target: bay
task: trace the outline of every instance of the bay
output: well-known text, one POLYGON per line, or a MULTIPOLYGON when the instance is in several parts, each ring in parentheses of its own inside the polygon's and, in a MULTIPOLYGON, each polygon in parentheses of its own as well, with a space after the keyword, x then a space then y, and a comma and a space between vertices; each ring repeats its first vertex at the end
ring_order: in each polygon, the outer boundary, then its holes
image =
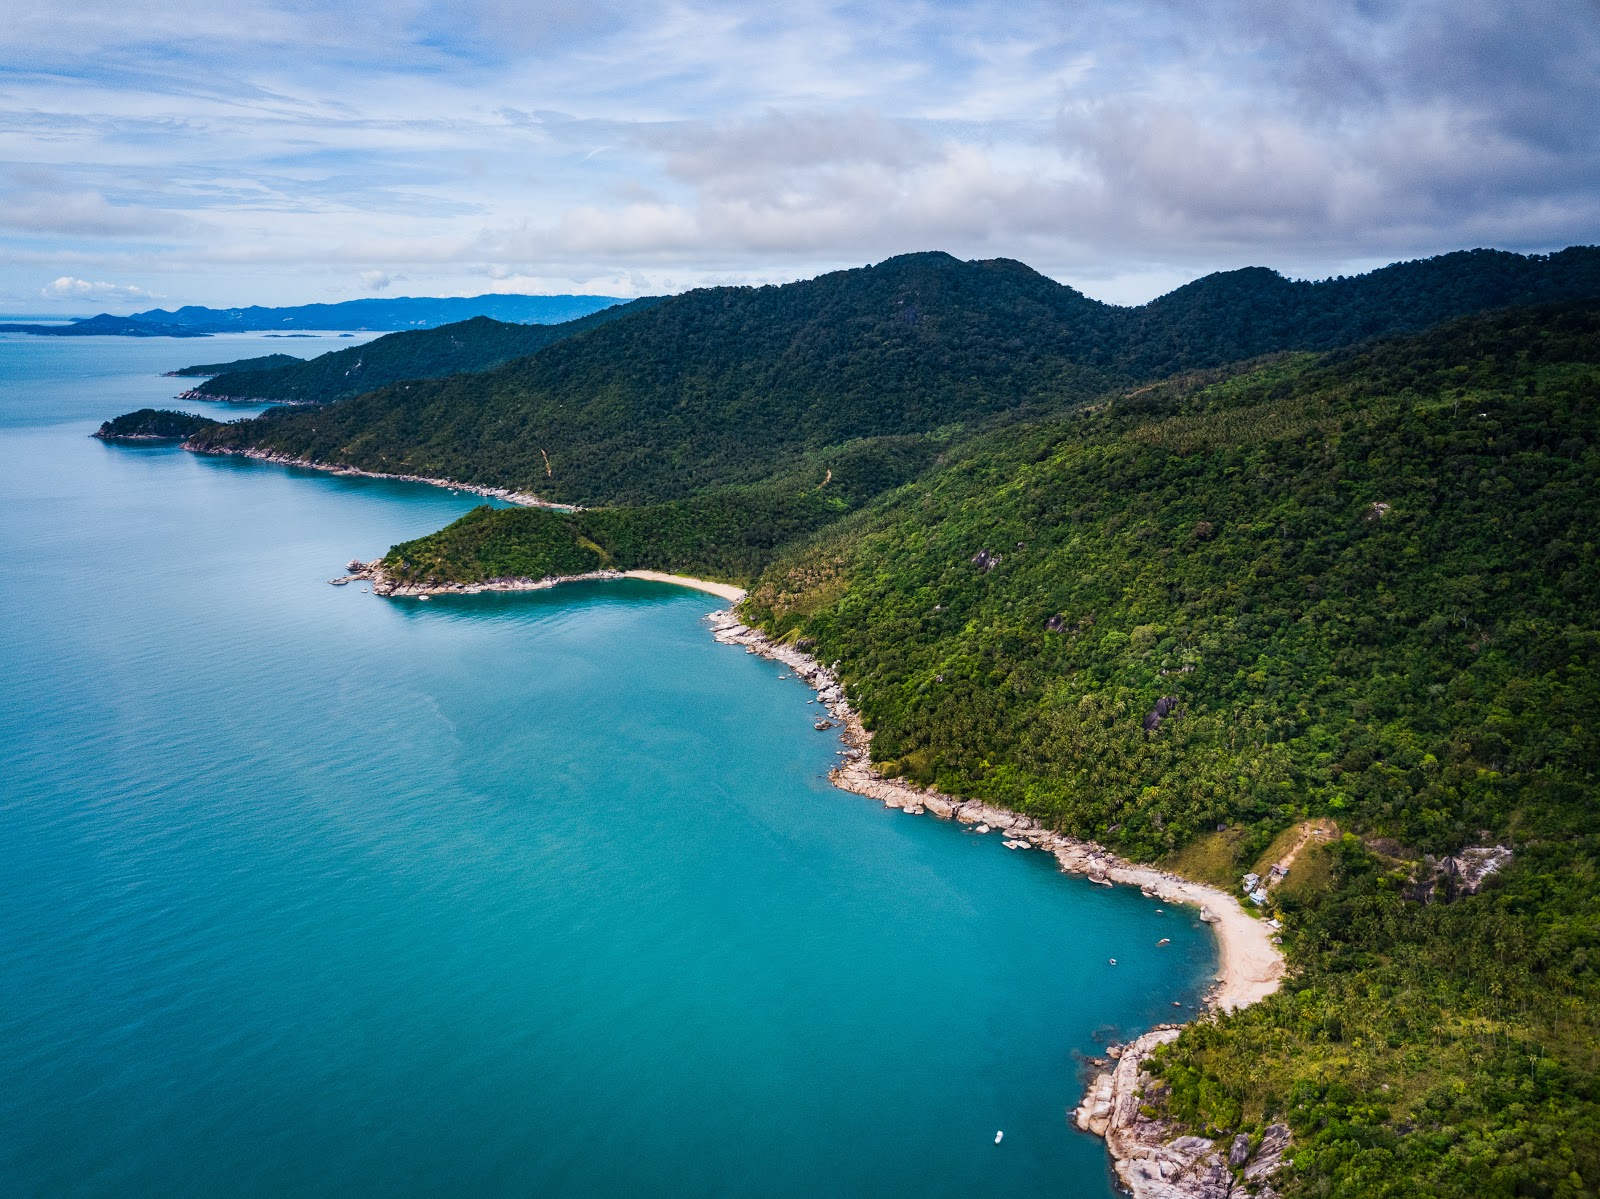
POLYGON ((480 501, 435 487, 346 478, 89 439, 100 420, 145 405, 218 410, 170 400, 184 382, 158 373, 200 359, 348 346, 241 336, 190 342, 0 337, 0 1180, 17 1195, 1110 1195, 1103 1145, 1068 1126, 1089 1052, 1192 1008, 1216 967, 1214 942, 1193 914, 1058 874, 1051 860, 945 822, 889 811, 826 783, 839 740, 812 729, 811 693, 776 665, 711 641, 700 619, 720 601, 689 590, 631 581, 523 594, 396 602, 325 584, 347 561, 440 526, 480 501))

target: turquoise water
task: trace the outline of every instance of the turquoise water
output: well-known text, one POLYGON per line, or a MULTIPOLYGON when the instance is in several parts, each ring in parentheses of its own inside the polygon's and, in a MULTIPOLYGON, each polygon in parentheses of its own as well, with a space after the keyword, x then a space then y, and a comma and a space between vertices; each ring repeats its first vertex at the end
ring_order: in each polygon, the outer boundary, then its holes
MULTIPOLYGON (((182 381, 154 378, 222 343, 0 338, 0 983, 0 1190, 9 1195, 1110 1195, 1103 1146, 1066 1122, 1082 1090, 1081 1056, 1107 1037, 1171 1018, 1215 970, 1213 942, 1191 913, 1059 875, 1050 859, 930 818, 906 816, 828 787, 837 738, 813 731, 810 692, 775 665, 712 641, 700 621, 714 597, 635 581, 532 594, 396 603, 325 583, 345 562, 446 523, 473 502, 437 489, 102 444, 85 436, 106 416, 169 398, 182 381)), ((336 344, 229 338, 226 355, 336 344)))

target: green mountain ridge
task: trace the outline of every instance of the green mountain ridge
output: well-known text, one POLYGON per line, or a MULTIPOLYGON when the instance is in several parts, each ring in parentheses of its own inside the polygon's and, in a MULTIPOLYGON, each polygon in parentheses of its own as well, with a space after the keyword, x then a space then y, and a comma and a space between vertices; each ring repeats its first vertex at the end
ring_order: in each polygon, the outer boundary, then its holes
POLYGON ((325 404, 403 380, 427 379, 485 370, 537 352, 561 340, 646 309, 658 301, 654 297, 608 307, 599 312, 555 325, 509 324, 483 316, 432 329, 392 333, 368 343, 327 353, 312 359, 276 362, 266 367, 237 363, 231 371, 203 372, 201 368, 185 368, 190 373, 214 373, 214 377, 196 386, 189 394, 193 398, 301 404, 325 404))
POLYGON ((401 382, 310 413, 276 412, 208 434, 195 448, 261 448, 321 462, 530 490, 553 500, 583 505, 661 502, 719 486, 759 482, 825 448, 865 438, 930 434, 950 426, 1059 409, 1119 386, 1274 351, 1325 348, 1507 303, 1600 296, 1600 249, 1574 248, 1545 258, 1478 250, 1394 267, 1353 279, 1294 284, 1260 269, 1211 276, 1137 310, 1104 306, 1011 260, 963 262, 941 253, 911 255, 782 287, 701 289, 677 296, 493 370, 423 383, 401 382))
POLYGON ((873 734, 882 770, 1027 811, 1061 828, 1226 885, 1278 858, 1300 821, 1336 821, 1345 836, 1305 852, 1273 898, 1294 972, 1281 993, 1243 1012, 1196 1023, 1155 1065, 1154 1108, 1195 1134, 1255 1136, 1274 1119, 1294 1129, 1293 1166, 1279 1188, 1288 1195, 1474 1196, 1593 1195, 1600 1170, 1600 820, 1596 807, 1600 563, 1593 531, 1600 518, 1600 303, 1499 311, 1405 338, 1317 355, 1290 354, 1129 390, 1057 418, 1004 426, 950 441, 926 470, 868 500, 826 502, 814 476, 661 504, 569 514, 482 509, 439 533, 394 548, 387 563, 413 578, 474 580, 625 564, 754 580, 745 618, 833 662, 873 734), (1465 845, 1498 843, 1515 856, 1479 893, 1450 900, 1431 863, 1465 845), (1142 720, 1164 694, 1178 711, 1147 736, 1142 720))

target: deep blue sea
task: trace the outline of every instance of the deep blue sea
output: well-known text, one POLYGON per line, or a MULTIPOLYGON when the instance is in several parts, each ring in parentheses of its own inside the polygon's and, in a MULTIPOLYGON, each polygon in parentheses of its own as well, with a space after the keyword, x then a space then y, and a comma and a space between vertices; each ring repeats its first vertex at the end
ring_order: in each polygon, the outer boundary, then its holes
POLYGON ((390 601, 326 583, 346 562, 443 525, 477 501, 438 488, 345 478, 90 439, 102 418, 169 399, 184 383, 158 373, 186 364, 282 350, 307 355, 353 343, 236 336, 206 340, 0 338, 0 1192, 8 1196, 1109 1196, 1102 1143, 1069 1127, 1088 1052, 1192 1005, 1215 969, 1214 943, 1192 913, 1060 875, 1049 858, 929 817, 907 816, 827 785, 837 735, 814 732, 810 692, 776 665, 712 641, 701 621, 720 601, 694 591, 634 581, 427 602, 390 601))

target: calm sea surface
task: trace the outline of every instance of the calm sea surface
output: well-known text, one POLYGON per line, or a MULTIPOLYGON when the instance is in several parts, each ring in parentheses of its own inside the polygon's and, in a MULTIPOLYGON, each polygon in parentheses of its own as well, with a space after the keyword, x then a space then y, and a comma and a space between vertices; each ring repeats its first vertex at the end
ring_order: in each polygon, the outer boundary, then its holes
POLYGON ((325 584, 346 562, 443 525, 477 501, 447 491, 98 443, 87 436, 104 417, 170 399, 183 383, 157 374, 184 364, 283 350, 307 355, 353 343, 236 336, 201 341, 0 338, 0 1193, 22 1196, 673 1195, 1110 1195, 1103 1146, 1067 1124, 1081 1088, 1081 1055, 1192 1004, 1215 968, 1213 942, 1191 913, 1059 875, 1051 860, 935 819, 904 816, 826 784, 839 741, 814 729, 810 692, 775 665, 712 641, 700 621, 715 598, 644 582, 581 585, 530 595, 396 602, 325 584))

